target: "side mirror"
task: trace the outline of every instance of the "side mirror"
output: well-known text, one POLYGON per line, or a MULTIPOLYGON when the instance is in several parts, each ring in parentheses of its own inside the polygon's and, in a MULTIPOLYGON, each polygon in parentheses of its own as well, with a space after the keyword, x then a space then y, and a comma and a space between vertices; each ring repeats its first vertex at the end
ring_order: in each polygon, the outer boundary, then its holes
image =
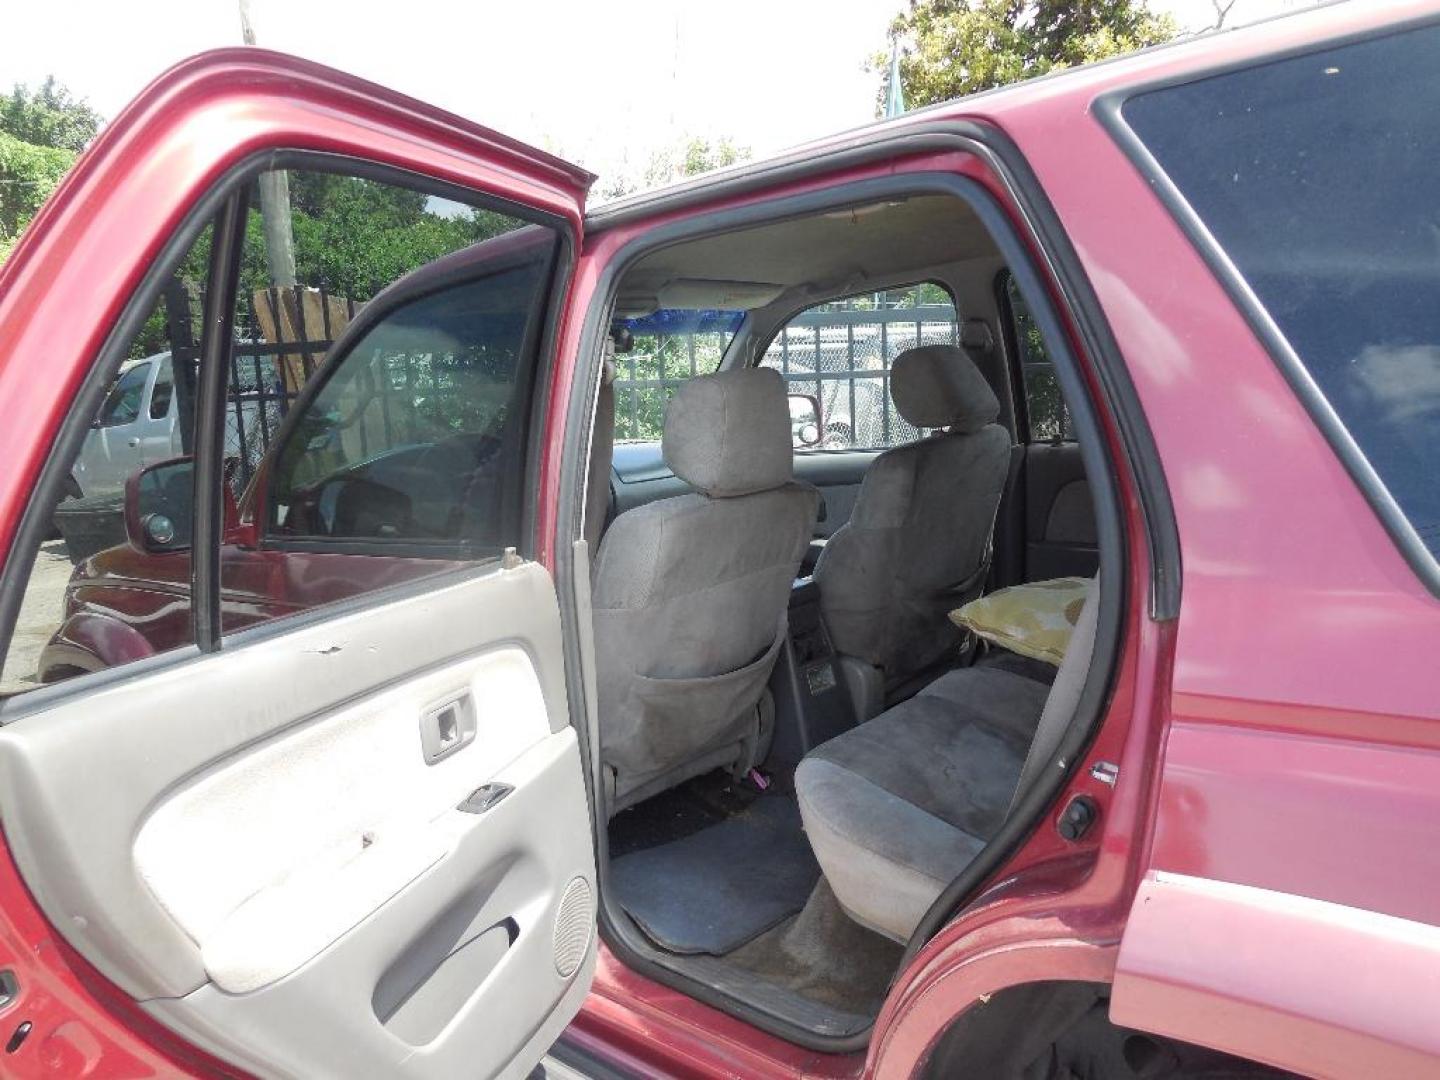
POLYGON ((791 393, 787 395, 788 400, 792 437, 792 446, 797 449, 811 448, 820 444, 822 437, 821 406, 818 398, 814 395, 791 393))
POLYGON ((132 546, 143 552, 170 553, 190 549, 193 514, 193 458, 185 457, 155 464, 132 475, 127 481, 124 507, 127 538, 132 546))
MULTIPOLYGON (((125 530, 128 542, 140 552, 163 554, 185 551, 191 548, 194 504, 194 464, 191 456, 161 462, 141 470, 130 477, 126 485, 124 505, 125 530)), ((239 528, 238 513, 229 483, 222 485, 223 511, 223 528, 227 536, 239 528)))

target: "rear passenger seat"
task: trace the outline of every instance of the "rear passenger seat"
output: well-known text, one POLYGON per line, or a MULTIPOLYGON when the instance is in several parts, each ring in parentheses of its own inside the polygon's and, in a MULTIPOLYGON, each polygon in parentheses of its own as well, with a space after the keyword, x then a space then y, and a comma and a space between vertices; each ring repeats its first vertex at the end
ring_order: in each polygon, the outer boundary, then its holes
POLYGON ((1093 655, 1097 608, 1093 586, 1052 686, 999 667, 977 666, 948 672, 914 697, 814 749, 801 763, 794 778, 807 836, 828 882, 843 908, 858 922, 901 943, 909 938, 927 909, 998 831, 1012 806, 1052 756, 1075 710, 1093 655))

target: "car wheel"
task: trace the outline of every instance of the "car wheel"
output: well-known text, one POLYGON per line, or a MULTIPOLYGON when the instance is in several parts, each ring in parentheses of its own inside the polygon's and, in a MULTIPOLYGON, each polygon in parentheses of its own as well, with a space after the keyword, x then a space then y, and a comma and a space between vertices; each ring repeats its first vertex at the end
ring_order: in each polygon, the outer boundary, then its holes
MULTIPOLYGON (((83 498, 83 493, 73 475, 69 475, 63 485, 60 500, 61 505, 68 501, 83 498)), ((52 518, 52 524, 46 539, 53 540, 62 538, 62 533, 59 527, 52 518)))

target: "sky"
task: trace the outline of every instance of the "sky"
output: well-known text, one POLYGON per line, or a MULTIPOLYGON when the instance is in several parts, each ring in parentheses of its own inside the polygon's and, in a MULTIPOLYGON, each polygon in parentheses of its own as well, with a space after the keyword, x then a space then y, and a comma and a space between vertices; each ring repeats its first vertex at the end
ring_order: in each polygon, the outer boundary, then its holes
MULTIPOLYGON (((906 0, 463 0, 248 0, 258 44, 321 62, 379 82, 581 163, 601 175, 638 175, 654 153, 690 136, 730 140, 760 156, 872 120, 879 74, 865 70, 866 57, 886 47, 886 27, 906 0)), ((240 43, 239 0, 54 0, 10 6, 0 44, 0 90, 18 82, 36 84, 52 73, 108 119, 167 66, 197 51, 240 43)), ((1151 0, 1152 9, 1172 13, 1183 29, 1197 30, 1214 24, 1212 0, 1151 0)), ((1227 27, 1306 5, 1314 0, 1236 0, 1227 27)))

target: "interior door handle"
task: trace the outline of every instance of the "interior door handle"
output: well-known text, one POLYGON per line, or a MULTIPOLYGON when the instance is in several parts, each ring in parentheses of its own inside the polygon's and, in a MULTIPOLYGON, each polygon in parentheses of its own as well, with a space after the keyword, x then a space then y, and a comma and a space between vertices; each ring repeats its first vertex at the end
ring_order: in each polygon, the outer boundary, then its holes
POLYGON ((424 711, 420 719, 420 736, 424 758, 427 765, 432 765, 458 751, 475 739, 477 727, 475 704, 472 695, 466 693, 461 696, 447 700, 424 711))

